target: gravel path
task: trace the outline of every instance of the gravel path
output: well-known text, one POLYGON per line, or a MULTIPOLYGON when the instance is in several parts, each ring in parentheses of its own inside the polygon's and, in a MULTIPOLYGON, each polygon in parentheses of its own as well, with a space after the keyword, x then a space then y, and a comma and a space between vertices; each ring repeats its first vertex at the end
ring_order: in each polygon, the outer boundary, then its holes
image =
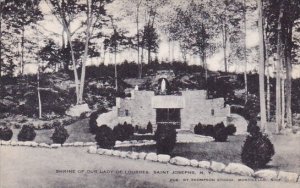
POLYGON ((256 182, 251 178, 227 174, 211 173, 207 170, 188 167, 183 167, 139 160, 124 159, 94 154, 89 154, 86 152, 87 148, 70 148, 48 149, 39 148, 17 147, 0 146, 0 188, 28 188, 43 187, 78 188, 85 187, 92 188, 97 187, 106 188, 110 187, 114 188, 123 187, 200 187, 252 187, 265 187, 280 188, 284 186, 295 187, 299 187, 299 184, 291 184, 280 182, 256 182), (246 179, 250 179, 250 181, 237 181, 241 178, 246 179), (174 172, 184 174, 171 174, 174 172), (153 172, 160 172, 158 175, 153 172), (223 181, 216 181, 223 178, 223 181), (210 179, 215 181, 206 181, 210 179))

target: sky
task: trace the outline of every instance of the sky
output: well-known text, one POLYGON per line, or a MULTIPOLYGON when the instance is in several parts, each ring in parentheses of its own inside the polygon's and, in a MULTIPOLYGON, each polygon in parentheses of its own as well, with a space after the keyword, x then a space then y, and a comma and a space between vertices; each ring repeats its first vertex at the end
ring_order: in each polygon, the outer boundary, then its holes
MULTIPOLYGON (((39 22, 40 28, 44 35, 48 36, 54 40, 57 44, 61 45, 61 37, 56 37, 61 35, 63 29, 61 25, 55 17, 56 16, 51 15, 50 6, 43 1, 42 2, 41 7, 42 11, 46 14, 45 20, 39 22), (56 35, 52 38, 51 35, 56 35)), ((129 35, 134 35, 136 31, 136 24, 134 16, 124 16, 129 13, 124 11, 124 6, 132 6, 129 4, 122 4, 116 0, 115 3, 110 4, 107 8, 108 14, 112 14, 121 19, 117 24, 119 28, 127 30, 129 35)), ((159 31, 160 35, 160 41, 158 53, 158 59, 161 60, 173 59, 178 60, 182 60, 182 56, 177 42, 173 42, 171 45, 171 55, 169 58, 169 46, 168 42, 167 37, 163 32, 159 31)), ((216 53, 211 56, 207 58, 208 68, 214 71, 220 70, 224 70, 224 53, 221 47, 216 53)), ((252 48, 258 45, 259 39, 258 30, 251 28, 250 24, 248 21, 247 29, 247 33, 246 44, 248 49, 252 48)), ((117 55, 117 63, 124 61, 126 59, 129 61, 137 61, 137 50, 125 50, 117 55)), ((250 71, 257 68, 257 64, 253 63, 253 55, 249 54, 247 70, 250 71)), ((25 73, 34 73, 38 70, 36 64, 29 64, 25 66, 25 73)), ((188 55, 187 60, 189 64, 200 64, 200 61, 198 57, 194 55, 188 55)), ((243 72, 245 67, 238 64, 234 65, 229 65, 229 71, 243 72)), ((99 62, 103 61, 103 57, 96 58, 90 59, 89 58, 88 65, 93 64, 97 65, 99 62)), ((113 63, 113 58, 112 54, 106 53, 105 60, 105 64, 113 63)), ((300 77, 299 65, 295 68, 294 66, 293 77, 300 77)), ((71 26, 71 31, 78 27, 81 21, 76 21, 71 26)), ((250 19, 257 17, 257 10, 251 15, 247 15, 252 17, 250 19)), ((183 0, 178 0, 178 4, 182 4, 183 0)), ((139 20, 141 21, 140 27, 142 27, 143 19, 139 20)), ((106 32, 112 32, 109 28, 106 32)), ((120 2, 126 2, 125 0, 120 2)), ((28 35, 32 35, 29 32, 28 35)))

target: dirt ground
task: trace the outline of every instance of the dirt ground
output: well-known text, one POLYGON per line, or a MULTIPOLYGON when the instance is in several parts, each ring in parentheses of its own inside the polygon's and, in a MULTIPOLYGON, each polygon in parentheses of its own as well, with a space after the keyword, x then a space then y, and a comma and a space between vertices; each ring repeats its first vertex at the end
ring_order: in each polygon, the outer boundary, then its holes
POLYGON ((295 187, 299 187, 299 184, 293 183, 276 182, 256 181, 252 178, 226 174, 215 173, 204 169, 187 167, 183 167, 140 160, 121 159, 116 157, 102 156, 95 154, 89 154, 86 152, 87 148, 64 148, 54 149, 4 146, 0 146, 0 188, 36 188, 34 187, 51 188, 56 187, 63 188, 77 188, 86 187, 91 188, 95 187, 106 188, 110 187, 114 188, 123 187, 190 187, 220 187, 224 188, 229 187, 265 187, 280 188, 284 186, 295 187))

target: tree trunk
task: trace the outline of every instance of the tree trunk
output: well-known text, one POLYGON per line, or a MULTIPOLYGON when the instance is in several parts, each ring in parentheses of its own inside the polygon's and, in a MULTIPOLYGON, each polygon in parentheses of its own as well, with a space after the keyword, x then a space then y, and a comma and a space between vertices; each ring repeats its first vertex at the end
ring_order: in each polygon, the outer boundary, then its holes
POLYGON ((151 62, 151 49, 149 45, 148 50, 148 64, 152 63, 151 62))
POLYGON ((281 3, 280 8, 279 17, 278 17, 277 36, 277 56, 278 56, 276 64, 276 133, 280 133, 279 132, 281 128, 281 112, 282 108, 281 103, 281 74, 282 56, 282 31, 281 24, 283 13, 283 3, 281 3))
POLYGON ((0 10, 0 83, 1 85, 2 70, 2 2, 0 2, 0 7, 1 5, 0 10))
POLYGON ((82 64, 80 85, 79 96, 79 101, 77 102, 81 103, 83 102, 83 98, 84 86, 85 81, 86 65, 88 54, 89 43, 90 37, 90 30, 92 23, 92 15, 90 15, 90 11, 89 0, 87 0, 87 20, 86 37, 85 46, 84 50, 84 54, 82 64))
POLYGON ((25 34, 25 29, 23 25, 21 31, 22 32, 21 41, 21 68, 20 66, 21 70, 21 73, 23 76, 24 72, 24 40, 25 36, 24 32, 25 34))
POLYGON ((284 72, 282 72, 281 87, 281 108, 282 106, 281 113, 281 122, 282 128, 285 128, 285 81, 283 77, 284 72))
POLYGON ((229 71, 226 69, 228 68, 227 61, 227 34, 226 29, 227 31, 226 24, 227 23, 223 22, 222 31, 223 44, 224 58, 224 70, 225 72, 229 71))
POLYGON ((142 72, 140 59, 139 55, 140 57, 140 44, 139 29, 139 4, 137 4, 136 22, 137 26, 136 24, 137 28, 137 55, 138 71, 138 78, 140 78, 141 80, 142 76, 142 72))
POLYGON ((244 0, 243 2, 244 6, 244 10, 245 9, 243 13, 244 25, 244 56, 245 60, 244 73, 244 77, 245 93, 245 103, 247 103, 248 99, 248 89, 247 72, 247 47, 246 43, 247 35, 247 30, 246 13, 246 1, 244 0))
POLYGON ((115 78, 115 90, 118 91, 118 83, 117 68, 117 61, 116 63, 117 59, 116 61, 117 57, 117 46, 113 47, 115 48, 114 51, 114 64, 115 78))
POLYGON ((258 26, 259 32, 259 47, 260 53, 259 58, 260 56, 259 71, 259 87, 260 103, 260 107, 261 125, 261 129, 263 133, 265 131, 266 121, 266 113, 265 94, 264 82, 265 72, 264 53, 264 48, 263 25, 263 15, 262 10, 263 12, 262 5, 262 1, 260 0, 258 0, 258 4, 259 18, 258 22, 259 22, 258 26))
POLYGON ((37 85, 38 99, 38 103, 39 115, 39 119, 43 118, 42 117, 42 105, 40 93, 40 68, 38 63, 37 81, 37 85))

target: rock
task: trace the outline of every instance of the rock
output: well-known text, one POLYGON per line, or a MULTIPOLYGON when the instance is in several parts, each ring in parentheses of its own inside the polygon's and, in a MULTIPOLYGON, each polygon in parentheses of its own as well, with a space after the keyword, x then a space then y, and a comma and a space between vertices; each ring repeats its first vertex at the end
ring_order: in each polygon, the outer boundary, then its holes
POLYGON ((113 150, 105 150, 104 155, 112 155, 113 150))
POLYGON ((18 141, 18 145, 20 146, 24 146, 25 142, 23 141, 18 141))
POLYGON ((31 142, 31 145, 29 146, 33 147, 37 147, 39 144, 35 142, 31 142))
POLYGON ((24 146, 31 146, 31 143, 33 142, 29 141, 25 141, 24 144, 24 146))
POLYGON ((210 162, 208 161, 199 161, 198 164, 199 167, 202 168, 208 168, 206 169, 210 168, 210 162))
POLYGON ((123 152, 120 153, 120 157, 125 158, 126 158, 128 152, 123 151, 123 152))
POLYGON ((186 158, 177 156, 177 157, 172 158, 170 161, 171 164, 174 164, 182 166, 189 166, 190 164, 190 160, 186 158))
POLYGON ((117 140, 115 143, 115 145, 121 145, 123 143, 121 141, 117 140))
POLYGON ((77 147, 84 146, 84 143, 82 142, 75 142, 74 145, 75 146, 77 147))
POLYGON ((160 154, 158 156, 157 154, 158 161, 164 163, 168 163, 171 157, 169 156, 171 155, 160 154))
POLYGON ((156 153, 149 153, 147 154, 145 159, 151 161, 157 161, 158 159, 158 157, 156 153))
POLYGON ((13 146, 18 146, 18 142, 14 141, 11 141, 10 145, 13 146))
POLYGON ((226 166, 225 165, 225 164, 218 162, 212 161, 210 167, 211 170, 218 172, 220 172, 224 170, 226 166))
POLYGON ((98 150, 97 148, 97 153, 101 155, 103 155, 107 149, 105 149, 99 148, 98 150))
POLYGON ((72 106, 70 107, 69 110, 66 111, 66 115, 68 115, 74 117, 79 117, 82 113, 86 112, 90 112, 91 111, 89 107, 88 108, 88 104, 80 104, 82 105, 78 105, 72 106))
POLYGON ((122 153, 118 150, 114 150, 112 154, 114 156, 115 156, 119 157, 121 154, 122 153))
POLYGON ((51 148, 60 148, 61 146, 61 144, 51 144, 51 146, 50 144, 51 148))
POLYGON ((254 172, 254 170, 247 166, 242 164, 236 163, 229 163, 225 169, 224 168, 224 172, 230 173, 233 174, 237 174, 245 176, 253 176, 254 172))
POLYGON ((143 159, 144 160, 147 154, 148 153, 143 152, 139 153, 139 154, 138 158, 141 159, 143 159))
POLYGON ((197 160, 193 159, 194 160, 190 160, 191 166, 196 167, 198 167, 199 163, 197 160))
POLYGON ((276 180, 277 178, 277 172, 273 170, 259 170, 258 172, 257 170, 254 174, 255 177, 262 178, 266 180, 276 180))
POLYGON ((40 142, 39 147, 50 148, 50 145, 49 145, 45 143, 41 143, 40 142))
POLYGON ((72 143, 63 143, 62 146, 65 147, 74 146, 74 144, 72 143))
POLYGON ((136 140, 131 140, 130 143, 134 145, 139 143, 138 142, 137 140, 136 140))
POLYGON ((133 160, 138 159, 139 153, 135 152, 128 152, 127 154, 127 158, 133 159, 135 159, 133 160))
POLYGON ((1 144, 4 145, 10 145, 11 143, 11 141, 3 141, 2 139, 1 144))
POLYGON ((96 146, 97 144, 93 142, 88 142, 84 143, 84 146, 96 146))
POLYGON ((297 182, 298 178, 298 174, 296 173, 281 171, 279 171, 278 175, 278 179, 283 181, 290 182, 297 182))
POLYGON ((97 147, 95 146, 90 146, 88 149, 88 153, 95 154, 97 153, 97 147))
POLYGON ((130 145, 130 141, 124 141, 120 143, 122 144, 120 145, 130 145))

